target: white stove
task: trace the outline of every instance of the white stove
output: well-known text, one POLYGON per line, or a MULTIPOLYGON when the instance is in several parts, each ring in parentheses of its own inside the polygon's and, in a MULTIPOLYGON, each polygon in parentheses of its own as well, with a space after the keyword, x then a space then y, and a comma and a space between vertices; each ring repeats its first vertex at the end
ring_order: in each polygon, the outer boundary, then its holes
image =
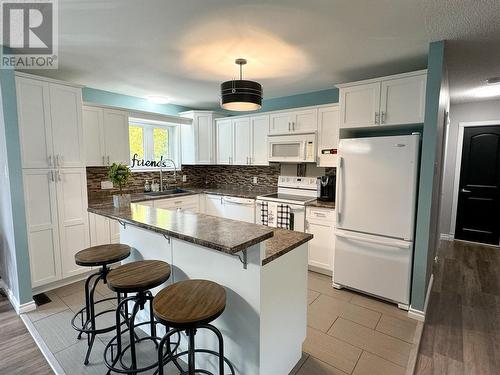
POLYGON ((317 196, 317 178, 311 177, 280 176, 278 182, 278 189, 277 193, 262 196, 258 196, 256 202, 257 206, 257 210, 256 214, 257 222, 263 224, 260 220, 260 212, 262 202, 275 202, 288 205, 290 208, 293 215, 293 230, 297 231, 304 232, 305 228, 305 205, 309 202, 316 200, 317 196))

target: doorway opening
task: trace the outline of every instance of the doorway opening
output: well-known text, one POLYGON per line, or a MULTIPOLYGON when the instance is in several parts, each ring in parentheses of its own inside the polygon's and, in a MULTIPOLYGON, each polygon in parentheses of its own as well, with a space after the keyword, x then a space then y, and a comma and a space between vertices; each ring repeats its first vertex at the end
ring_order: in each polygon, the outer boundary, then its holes
POLYGON ((495 245, 500 245, 500 121, 496 121, 465 123, 459 123, 459 132, 455 178, 455 186, 453 220, 455 227, 454 233, 456 239, 495 245))

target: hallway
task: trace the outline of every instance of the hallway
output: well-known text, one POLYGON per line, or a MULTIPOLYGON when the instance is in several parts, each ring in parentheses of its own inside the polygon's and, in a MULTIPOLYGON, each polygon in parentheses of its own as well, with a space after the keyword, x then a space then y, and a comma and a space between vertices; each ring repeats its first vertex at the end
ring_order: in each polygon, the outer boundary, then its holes
POLYGON ((434 269, 434 280, 415 374, 422 375, 438 374, 467 375, 497 375, 500 364, 500 248, 459 241, 442 241, 438 254, 439 260, 434 269))

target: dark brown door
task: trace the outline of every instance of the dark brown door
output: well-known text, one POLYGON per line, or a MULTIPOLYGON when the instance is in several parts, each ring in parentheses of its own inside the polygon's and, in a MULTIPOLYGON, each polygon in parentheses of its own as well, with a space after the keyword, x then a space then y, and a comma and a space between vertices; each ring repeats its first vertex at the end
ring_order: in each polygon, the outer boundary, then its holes
POLYGON ((497 126, 465 127, 464 135, 459 188, 459 194, 455 237, 459 239, 499 245, 500 232, 500 124, 497 126))

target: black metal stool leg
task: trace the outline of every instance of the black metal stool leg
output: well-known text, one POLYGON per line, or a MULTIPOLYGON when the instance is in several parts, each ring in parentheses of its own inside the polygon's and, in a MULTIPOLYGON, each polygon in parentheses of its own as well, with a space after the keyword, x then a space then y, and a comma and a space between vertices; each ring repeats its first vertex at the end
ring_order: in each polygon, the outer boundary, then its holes
POLYGON ((190 375, 194 375, 195 373, 195 339, 196 329, 191 328, 186 331, 186 333, 188 337, 188 374, 190 375))
MULTIPOLYGON (((136 315, 139 309, 140 305, 140 301, 136 301, 133 308, 131 317, 129 334, 130 346, 131 366, 130 370, 136 370, 137 368, 137 361, 136 354, 135 341, 136 343, 135 336, 135 329, 134 331, 135 321, 136 315)), ((136 373, 132 371, 131 375, 136 375, 136 373)))
MULTIPOLYGON (((104 277, 103 274, 99 274, 99 275, 95 280, 93 284, 92 288, 89 292, 88 298, 90 314, 90 325, 91 323, 90 329, 95 332, 96 327, 95 322, 95 318, 94 293, 98 283, 104 277)), ((88 341, 88 347, 86 355, 84 362, 84 365, 88 365, 90 356, 95 339, 96 333, 92 332, 87 335, 88 341)))

